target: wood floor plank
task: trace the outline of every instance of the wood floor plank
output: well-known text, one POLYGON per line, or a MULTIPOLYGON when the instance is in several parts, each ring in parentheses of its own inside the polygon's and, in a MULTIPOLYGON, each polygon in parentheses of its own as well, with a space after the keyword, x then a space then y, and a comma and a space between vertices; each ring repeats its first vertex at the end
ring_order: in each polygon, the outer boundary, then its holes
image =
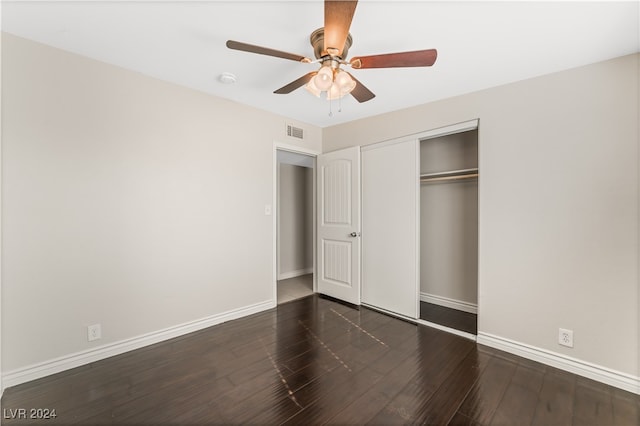
POLYGON ((470 362, 468 356, 471 351, 477 355, 472 358, 474 363, 479 363, 475 344, 469 340, 465 339, 452 338, 452 335, 446 334, 447 341, 437 347, 421 345, 421 367, 422 367, 414 379, 419 385, 431 392, 436 392, 448 379, 451 373, 455 371, 461 366, 463 362, 470 362))
POLYGON ((468 417, 481 424, 488 424, 493 416, 515 372, 517 367, 516 363, 493 357, 484 369, 460 408, 459 412, 468 417))
POLYGON ((608 425, 613 424, 613 405, 610 390, 603 385, 581 378, 577 378, 575 392, 573 420, 574 424, 585 424, 608 425))
POLYGON ((217 396, 229 392, 233 389, 233 384, 226 378, 208 381, 205 388, 201 383, 186 381, 171 387, 161 389, 139 398, 126 401, 113 402, 113 407, 110 411, 110 415, 116 422, 133 424, 161 422, 165 419, 169 419, 181 416, 187 410, 193 409, 196 404, 208 407, 209 411, 218 406, 216 402, 217 396))
POLYGON ((538 401, 538 396, 542 387, 544 375, 540 370, 530 368, 519 364, 499 404, 491 421, 491 424, 498 425, 512 425, 515 418, 522 424, 531 424, 534 417, 538 401))
POLYGON ((459 412, 457 412, 452 419, 448 424, 450 426, 480 426, 483 424, 477 422, 469 417, 468 417, 464 415, 459 412))
POLYGON ((282 422, 301 411, 303 407, 299 404, 293 396, 288 393, 290 389, 282 383, 273 382, 272 385, 233 405, 222 405, 222 413, 225 418, 232 419, 233 423, 244 424, 277 424, 282 422))
POLYGON ((354 366, 351 372, 346 372, 339 368, 304 387, 294 394, 305 408, 282 424, 322 424, 328 422, 334 414, 349 405, 374 385, 382 376, 363 366, 354 366))
POLYGON ((393 317, 378 312, 367 308, 362 308, 358 310, 353 309, 345 312, 340 312, 342 316, 358 325, 371 331, 372 331, 386 324, 394 321, 393 317))
MULTIPOLYGON (((458 396, 460 401, 449 413, 450 407, 446 410, 449 417, 436 419, 436 421, 447 422, 453 417, 469 390, 471 385, 476 381, 475 377, 468 387, 456 393, 449 389, 446 382, 452 378, 452 373, 461 370, 475 373, 479 367, 474 363, 477 356, 474 344, 465 339, 454 339, 450 338, 438 347, 421 348, 419 367, 411 380, 370 422, 380 424, 393 424, 407 422, 421 422, 430 410, 432 404, 442 409, 440 396, 433 398, 442 389, 446 389, 447 397, 458 396), (475 355, 471 358, 467 358, 470 353, 475 355)), ((466 383, 464 379, 456 384, 464 387, 466 383)), ((449 400, 455 404, 454 399, 449 400)))
POLYGON ((329 423, 336 424, 364 424, 368 422, 380 412, 382 408, 386 406, 417 373, 420 367, 421 361, 417 352, 406 357, 400 364, 391 367, 384 379, 376 383, 367 391, 342 410, 329 419, 329 423))
POLYGON ((472 334, 477 334, 477 314, 474 314, 422 301, 420 303, 420 319, 472 334))
POLYGON ((567 425, 572 424, 573 414, 573 405, 575 389, 575 376, 555 369, 550 369, 544 376, 532 424, 537 426, 556 425, 567 425))
POLYGON ((424 424, 448 424, 452 419, 472 386, 478 378, 480 371, 480 363, 478 351, 471 350, 465 358, 447 379, 438 389, 432 398, 422 404, 416 414, 419 423, 424 424))
POLYGON ((617 389, 613 389, 613 424, 618 426, 631 425, 640 425, 640 403, 636 395, 617 389))

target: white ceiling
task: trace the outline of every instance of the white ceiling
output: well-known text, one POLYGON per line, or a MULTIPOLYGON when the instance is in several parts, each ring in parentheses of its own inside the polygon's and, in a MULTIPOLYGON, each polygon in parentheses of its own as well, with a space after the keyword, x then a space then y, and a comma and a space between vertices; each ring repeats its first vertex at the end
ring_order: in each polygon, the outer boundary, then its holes
POLYGON ((357 78, 378 96, 371 101, 359 105, 352 97, 332 102, 333 116, 329 116, 329 102, 314 97, 301 88, 288 95, 276 95, 271 92, 319 66, 226 49, 225 42, 230 39, 313 57, 309 34, 323 25, 323 2, 314 1, 105 1, 66 2, 58 1, 2 1, 2 29, 7 32, 195 89, 323 127, 445 98, 640 51, 640 9, 638 1, 614 2, 581 2, 383 1, 360 0, 350 29, 354 40, 349 57, 392 52, 437 48, 438 58, 434 66, 428 68, 367 69, 351 71, 357 78), (217 78, 224 71, 237 75, 237 84, 223 85, 217 78))

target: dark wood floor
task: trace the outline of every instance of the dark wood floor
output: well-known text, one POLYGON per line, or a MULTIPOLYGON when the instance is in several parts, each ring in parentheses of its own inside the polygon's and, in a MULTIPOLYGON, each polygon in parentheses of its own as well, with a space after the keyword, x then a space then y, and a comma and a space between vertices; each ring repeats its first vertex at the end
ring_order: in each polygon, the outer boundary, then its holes
POLYGON ((477 315, 450 308, 437 305, 421 301, 420 304, 420 319, 472 334, 477 336, 477 315))
POLYGON ((418 326, 363 308, 358 310, 314 296, 281 305, 275 309, 214 327, 6 390, 2 401, 3 417, 9 417, 19 409, 56 409, 56 419, 35 421, 5 419, 3 424, 144 424, 167 425, 247 423, 258 424, 397 424, 412 423, 470 425, 476 424, 597 425, 636 425, 640 423, 640 397, 555 369, 476 344, 472 341, 424 326, 418 326))

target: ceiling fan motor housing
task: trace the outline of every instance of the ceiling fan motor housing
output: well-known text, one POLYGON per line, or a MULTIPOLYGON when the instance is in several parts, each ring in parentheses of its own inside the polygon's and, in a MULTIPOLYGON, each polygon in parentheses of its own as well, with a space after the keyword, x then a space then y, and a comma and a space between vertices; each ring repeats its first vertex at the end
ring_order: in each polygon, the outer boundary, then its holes
MULTIPOLYGON (((317 60, 327 56, 335 56, 337 55, 332 55, 324 49, 324 27, 316 30, 311 34, 310 38, 310 42, 314 50, 314 54, 317 60)), ((349 33, 346 40, 344 45, 343 50, 342 56, 337 56, 342 59, 346 58, 348 54, 348 50, 351 46, 353 40, 351 34, 349 33)))

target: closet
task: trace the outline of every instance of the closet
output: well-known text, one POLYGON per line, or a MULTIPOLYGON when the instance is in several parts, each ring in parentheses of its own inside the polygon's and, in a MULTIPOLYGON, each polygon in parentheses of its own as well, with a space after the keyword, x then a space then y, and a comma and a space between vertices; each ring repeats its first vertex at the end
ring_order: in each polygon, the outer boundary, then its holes
POLYGON ((421 139, 419 144, 420 160, 420 319, 475 335, 477 331, 478 273, 478 131, 475 129, 443 136, 421 139))
POLYGON ((478 182, 479 178, 478 145, 478 120, 472 120, 409 136, 361 147, 361 190, 362 214, 361 253, 362 265, 361 304, 415 321, 416 320, 469 337, 477 336, 478 276, 478 182))

